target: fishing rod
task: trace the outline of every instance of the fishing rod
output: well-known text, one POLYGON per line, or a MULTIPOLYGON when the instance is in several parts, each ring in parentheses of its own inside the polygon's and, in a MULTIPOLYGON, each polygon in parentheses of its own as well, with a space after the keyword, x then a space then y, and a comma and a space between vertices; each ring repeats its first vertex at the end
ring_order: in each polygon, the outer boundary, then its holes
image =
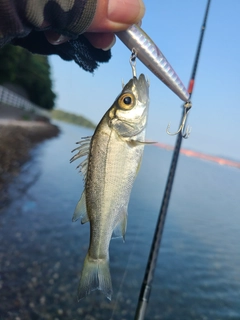
MULTIPOLYGON (((173 183, 174 179, 179 156, 183 136, 182 132, 178 131, 178 133, 173 155, 172 160, 164 193, 156 227, 145 272, 145 273, 139 297, 134 320, 144 320, 148 302, 150 297, 151 289, 157 262, 157 259, 160 247, 164 226, 165 221, 173 183)), ((193 92, 196 73, 199 61, 200 53, 202 48, 202 44, 205 31, 209 10, 211 0, 208 0, 206 8, 202 28, 201 26, 201 31, 194 63, 192 73, 190 80, 188 90, 190 98, 193 92)), ((184 106, 181 120, 181 124, 180 129, 186 118, 186 110, 184 106)))

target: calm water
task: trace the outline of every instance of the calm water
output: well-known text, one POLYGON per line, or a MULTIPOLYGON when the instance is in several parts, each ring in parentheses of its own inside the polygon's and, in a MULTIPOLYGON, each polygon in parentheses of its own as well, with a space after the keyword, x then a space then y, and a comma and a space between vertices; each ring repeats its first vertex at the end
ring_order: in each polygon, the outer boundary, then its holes
MULTIPOLYGON (((71 223, 72 214, 83 188, 82 178, 75 169, 77 163, 69 164, 70 152, 74 147, 74 143, 82 136, 90 135, 92 131, 71 125, 61 124, 62 133, 59 137, 43 143, 34 150, 32 161, 25 165, 22 173, 12 185, 11 190, 13 201, 0 212, 0 320, 60 319, 71 320, 77 319, 90 320, 128 320, 133 319, 143 276, 165 184, 172 153, 152 146, 146 147, 141 170, 134 186, 129 205, 129 218, 125 244, 120 240, 112 240, 110 249, 111 269, 114 293, 111 303, 99 292, 94 292, 79 304, 76 299, 77 287, 82 264, 88 247, 89 235, 89 224, 71 223)), ((162 244, 146 319, 186 320, 190 319, 217 320, 240 319, 240 171, 180 155, 180 159, 166 222, 162 244)))

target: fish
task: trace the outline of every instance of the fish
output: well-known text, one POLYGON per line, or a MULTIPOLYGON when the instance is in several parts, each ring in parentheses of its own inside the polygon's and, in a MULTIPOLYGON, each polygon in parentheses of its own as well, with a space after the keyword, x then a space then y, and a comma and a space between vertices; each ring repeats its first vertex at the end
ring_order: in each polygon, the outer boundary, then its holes
POLYGON ((73 214, 73 221, 80 219, 82 224, 90 221, 90 241, 88 251, 84 261, 78 288, 78 300, 81 300, 95 290, 101 290, 104 295, 110 300, 113 292, 109 264, 109 247, 111 239, 121 237, 125 242, 125 235, 127 226, 128 206, 131 190, 135 179, 139 170, 144 149, 144 145, 150 143, 145 141, 145 136, 149 105, 149 82, 142 73, 138 78, 134 75, 123 88, 120 94, 98 124, 92 137, 84 137, 78 143, 80 146, 73 150, 78 152, 69 160, 72 162, 81 157, 85 156, 85 158, 78 167, 83 175, 85 186, 84 190, 73 214))

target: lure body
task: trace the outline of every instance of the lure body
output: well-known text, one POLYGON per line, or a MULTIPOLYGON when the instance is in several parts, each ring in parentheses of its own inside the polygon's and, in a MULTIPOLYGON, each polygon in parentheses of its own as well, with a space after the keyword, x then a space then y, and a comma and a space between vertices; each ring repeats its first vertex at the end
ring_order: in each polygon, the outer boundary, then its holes
POLYGON ((141 28, 136 25, 133 25, 125 31, 117 32, 116 34, 120 39, 130 50, 135 49, 137 53, 137 57, 144 63, 146 67, 150 70, 182 100, 186 102, 189 98, 189 94, 185 87, 176 73, 170 64, 160 50, 153 41, 141 28))

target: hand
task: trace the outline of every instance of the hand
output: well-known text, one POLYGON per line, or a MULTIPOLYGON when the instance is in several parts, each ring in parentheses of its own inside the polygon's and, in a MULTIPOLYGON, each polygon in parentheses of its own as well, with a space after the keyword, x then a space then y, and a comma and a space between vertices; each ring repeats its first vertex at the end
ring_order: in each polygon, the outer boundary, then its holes
MULTIPOLYGON (((114 32, 115 32, 127 29, 131 25, 140 21, 145 13, 145 8, 142 0, 98 0, 96 12, 93 20, 90 26, 84 35, 94 47, 106 50, 110 49, 114 45, 115 41, 115 37, 114 32)), ((49 30, 45 34, 49 42, 56 45, 60 44, 69 40, 69 38, 49 30)))

